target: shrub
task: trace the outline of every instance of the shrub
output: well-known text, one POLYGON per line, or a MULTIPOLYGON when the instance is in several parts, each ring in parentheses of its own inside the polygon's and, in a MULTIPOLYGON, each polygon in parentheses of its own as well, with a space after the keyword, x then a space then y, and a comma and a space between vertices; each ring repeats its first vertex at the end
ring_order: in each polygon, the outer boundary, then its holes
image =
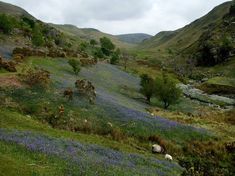
POLYGON ((104 55, 101 49, 102 48, 96 48, 94 52, 93 51, 93 56, 97 58, 104 58, 104 55))
POLYGON ((154 80, 146 74, 142 74, 144 75, 141 75, 141 84, 140 82, 141 87, 140 92, 146 97, 148 104, 149 102, 150 104, 151 98, 154 94, 154 80))
POLYGON ((166 144, 166 142, 160 137, 156 135, 151 135, 153 136, 149 136, 148 140, 152 142, 156 143, 162 147, 165 153, 167 151, 166 144))
POLYGON ((87 49, 89 44, 87 42, 83 42, 81 43, 80 44, 80 50, 83 52, 87 49))
POLYGON ((160 79, 156 79, 155 88, 156 88, 155 91, 156 96, 164 103, 164 108, 166 109, 172 104, 176 103, 178 99, 179 99, 181 94, 181 90, 180 89, 176 87, 176 83, 172 80, 165 74, 163 72, 162 78, 160 79))
POLYGON ((104 55, 109 56, 110 56, 112 52, 115 48, 115 46, 109 38, 105 37, 101 38, 100 39, 101 49, 104 55))
POLYGON ((14 27, 12 21, 10 17, 4 14, 1 14, 0 17, 0 30, 5 34, 10 34, 14 27))
POLYGON ((35 26, 35 21, 34 20, 29 18, 30 17, 23 16, 21 17, 23 22, 29 25, 32 30, 35 26))
POLYGON ((117 141, 121 141, 125 139, 126 138, 125 134, 120 130, 122 129, 116 128, 112 128, 111 133, 112 139, 117 141))
POLYGON ((78 80, 75 82, 75 86, 78 90, 78 92, 82 95, 86 96, 91 104, 94 104, 96 97, 96 93, 95 88, 90 81, 88 81, 84 79, 82 80, 78 80))
POLYGON ((39 68, 35 68, 33 69, 31 68, 27 70, 23 70, 23 73, 20 73, 19 75, 22 80, 31 87, 37 86, 45 88, 49 83, 50 81, 50 73, 47 71, 43 69, 39 68))
POLYGON ((75 74, 78 75, 79 71, 80 73, 81 67, 80 66, 81 64, 79 60, 71 59, 68 61, 68 63, 72 68, 75 74))
POLYGON ((32 37, 32 41, 33 45, 38 46, 43 46, 45 44, 44 37, 42 33, 39 28, 39 26, 35 26, 33 30, 32 37))
POLYGON ((229 111, 226 113, 226 117, 225 122, 229 123, 230 124, 235 125, 235 110, 233 107, 233 109, 229 111))
POLYGON ((7 61, 9 62, 3 61, 3 60, 0 55, 0 69, 3 68, 8 71, 11 72, 16 72, 17 71, 16 68, 16 64, 12 61, 7 61))
POLYGON ((96 40, 92 39, 90 41, 90 45, 93 46, 97 45, 98 43, 96 40))
POLYGON ((231 15, 235 15, 235 4, 233 4, 230 8, 229 14, 231 15))
POLYGON ((213 66, 224 62, 228 59, 233 48, 232 41, 232 37, 230 36, 225 36, 220 38, 216 41, 215 42, 213 37, 206 33, 201 36, 200 41, 198 52, 196 53, 194 57, 196 58, 197 62, 197 66, 213 66))
POLYGON ((110 62, 112 64, 117 64, 119 62, 120 56, 118 52, 116 51, 112 54, 110 62))
POLYGON ((182 175, 186 176, 203 175, 209 176, 222 175, 231 175, 231 173, 234 173, 234 158, 235 160, 233 153, 226 151, 226 143, 225 145, 220 142, 216 143, 211 141, 204 142, 200 141, 193 141, 188 144, 188 145, 183 147, 185 157, 181 157, 177 159, 179 159, 179 164, 186 169, 182 175))

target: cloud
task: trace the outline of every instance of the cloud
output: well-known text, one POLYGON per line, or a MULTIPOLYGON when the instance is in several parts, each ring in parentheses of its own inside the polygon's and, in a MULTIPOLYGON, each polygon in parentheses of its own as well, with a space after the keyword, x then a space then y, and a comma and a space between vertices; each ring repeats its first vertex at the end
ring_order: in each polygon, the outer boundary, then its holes
POLYGON ((20 0, 3 0, 5 1, 20 6, 36 17, 46 22, 51 22, 61 24, 73 24, 79 27, 89 27, 96 28, 102 31, 113 34, 128 33, 143 32, 151 34, 155 34, 163 30, 174 30, 183 26, 204 15, 217 5, 227 0, 193 0, 189 1, 175 0, 69 0, 42 0, 38 1, 20 0))

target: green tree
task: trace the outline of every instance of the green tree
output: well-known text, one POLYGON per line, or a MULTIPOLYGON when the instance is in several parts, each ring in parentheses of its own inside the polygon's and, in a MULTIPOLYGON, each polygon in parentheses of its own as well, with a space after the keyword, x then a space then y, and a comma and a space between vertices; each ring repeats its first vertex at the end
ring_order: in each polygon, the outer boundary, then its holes
POLYGON ((1 14, 0 17, 0 31, 1 31, 5 34, 10 34, 14 27, 12 21, 10 17, 4 14, 1 14))
POLYGON ((88 43, 84 41, 85 42, 81 42, 80 45, 80 49, 82 52, 86 51, 86 50, 88 47, 89 43, 88 43))
POLYGON ((101 49, 102 48, 95 48, 95 50, 93 52, 93 56, 97 58, 104 58, 104 55, 101 49))
POLYGON ((155 83, 155 95, 163 102, 164 106, 165 110, 166 109, 172 104, 176 103, 180 97, 181 93, 181 91, 178 87, 177 89, 176 83, 172 80, 164 73, 163 72, 162 78, 156 78, 155 83))
POLYGON ((31 29, 32 27, 32 30, 35 26, 35 21, 32 19, 26 16, 23 16, 21 17, 23 22, 29 25, 31 29))
POLYGON ((154 88, 154 80, 146 74, 144 74, 140 76, 141 80, 140 84, 141 86, 140 91, 146 98, 148 103, 150 103, 151 99, 151 98, 154 94, 155 89, 154 88))
POLYGON ((120 52, 121 54, 120 49, 117 49, 116 51, 112 53, 110 61, 111 64, 115 64, 114 65, 118 63, 120 58, 120 52))
POLYGON ((98 43, 96 40, 92 39, 90 41, 90 45, 93 46, 97 45, 98 43))
POLYGON ((109 38, 105 37, 101 38, 100 39, 101 49, 104 55, 109 56, 110 56, 113 51, 115 48, 115 46, 109 38))
POLYGON ((79 71, 80 73, 81 67, 80 61, 74 59, 70 59, 68 62, 68 64, 72 67, 75 74, 78 75, 79 71))
POLYGON ((32 37, 32 41, 33 45, 38 46, 43 46, 45 42, 44 39, 44 37, 41 31, 39 26, 35 26, 33 30, 32 37))
POLYGON ((222 41, 222 43, 219 48, 218 53, 219 60, 218 63, 220 63, 226 61, 229 57, 231 50, 232 52, 233 47, 232 43, 232 39, 228 38, 229 37, 224 37, 222 41))

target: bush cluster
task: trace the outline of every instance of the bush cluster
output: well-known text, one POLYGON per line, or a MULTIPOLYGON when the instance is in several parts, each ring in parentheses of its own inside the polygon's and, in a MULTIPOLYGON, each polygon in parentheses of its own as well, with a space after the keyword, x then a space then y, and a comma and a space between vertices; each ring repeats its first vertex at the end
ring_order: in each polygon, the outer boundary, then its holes
POLYGON ((23 70, 22 73, 19 74, 20 77, 23 81, 24 82, 31 87, 35 87, 36 86, 45 88, 49 83, 50 81, 50 73, 47 71, 43 69, 39 68, 33 68, 35 69, 30 68, 29 69, 23 70))
POLYGON ((179 99, 181 94, 181 91, 178 87, 177 89, 176 83, 172 80, 164 73, 163 73, 161 78, 156 78, 155 80, 147 75, 148 74, 141 75, 141 84, 140 82, 141 87, 140 91, 146 98, 148 103, 150 103, 152 97, 155 96, 160 100, 162 101, 165 109, 166 109, 172 104, 176 103, 178 99, 179 99))

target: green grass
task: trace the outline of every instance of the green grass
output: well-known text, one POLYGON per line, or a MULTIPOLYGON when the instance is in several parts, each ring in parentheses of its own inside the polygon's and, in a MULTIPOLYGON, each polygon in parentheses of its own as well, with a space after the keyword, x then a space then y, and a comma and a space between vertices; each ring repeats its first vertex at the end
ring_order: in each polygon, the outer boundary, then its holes
POLYGON ((0 68, 0 74, 6 73, 8 72, 4 69, 0 68))
POLYGON ((68 131, 51 128, 49 125, 41 123, 38 121, 33 119, 33 117, 28 117, 21 114, 15 111, 0 108, 0 128, 11 129, 15 129, 23 131, 29 131, 36 132, 58 138, 68 139, 73 140, 77 140, 84 143, 101 145, 107 147, 117 150, 127 152, 140 153, 146 155, 147 155, 151 154, 144 149, 141 151, 132 146, 137 146, 138 143, 137 143, 130 139, 129 144, 115 141, 106 137, 99 136, 94 134, 88 134, 76 133, 68 131))
MULTIPOLYGON (((194 102, 189 99, 182 97, 174 104, 171 104, 169 107, 168 111, 172 111, 186 113, 184 114, 191 113, 193 114, 198 112, 198 109, 202 108, 202 105, 199 104, 194 102)), ((153 98, 151 101, 152 106, 154 106, 158 107, 163 108, 163 103, 158 100, 157 98, 153 98)))
MULTIPOLYGON (((158 158, 162 160, 164 155, 152 155, 150 152, 150 146, 146 145, 149 149, 144 148, 140 143, 131 138, 124 142, 118 142, 108 138, 92 134, 88 134, 76 133, 58 129, 54 129, 47 125, 39 122, 32 117, 25 116, 16 111, 4 108, 0 108, 0 128, 4 129, 24 131, 29 131, 56 138, 64 139, 68 140, 77 141, 84 144, 94 144, 102 146, 127 153, 133 153, 140 154, 147 157, 154 157, 158 158)), ((65 173, 69 171, 76 174, 76 167, 68 164, 67 162, 60 159, 56 157, 50 156, 45 155, 37 152, 32 152, 28 151, 20 145, 16 145, 11 143, 0 142, 0 153, 2 157, 0 158, 0 162, 3 161, 7 163, 6 165, 0 165, 0 172, 2 172, 4 176, 8 173, 10 173, 6 175, 66 175, 65 173)), ((123 171, 117 168, 115 174, 120 175, 117 173, 123 173, 123 171)), ((104 173, 104 175, 111 175, 114 173, 104 173)), ((127 176, 128 175, 128 171, 126 171, 127 176)))
POLYGON ((27 150, 23 147, 18 145, 2 142, 0 140, 0 156, 1 154, 0 161, 0 175, 3 176, 16 176, 20 175, 29 176, 46 175, 50 176, 57 175, 64 175, 66 171, 66 167, 68 167, 67 163, 60 159, 55 157, 50 156, 50 157, 40 153, 35 152, 31 152, 27 150))
POLYGON ((213 67, 201 68, 201 70, 205 72, 206 71, 208 71, 213 74, 219 73, 223 73, 224 77, 233 78, 235 77, 235 57, 232 57, 230 60, 224 63, 217 65, 213 67))
POLYGON ((221 77, 215 77, 213 78, 208 80, 207 83, 208 84, 220 85, 224 86, 228 86, 233 87, 235 88, 235 78, 221 77))

